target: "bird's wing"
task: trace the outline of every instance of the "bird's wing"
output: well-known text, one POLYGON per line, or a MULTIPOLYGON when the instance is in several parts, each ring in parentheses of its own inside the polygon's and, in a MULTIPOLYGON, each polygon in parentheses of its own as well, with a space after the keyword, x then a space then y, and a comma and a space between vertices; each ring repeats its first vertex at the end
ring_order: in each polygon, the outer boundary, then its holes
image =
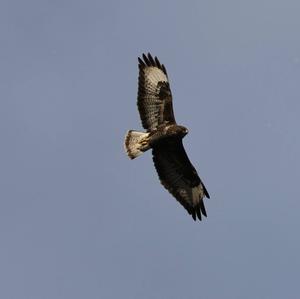
POLYGON ((138 57, 139 65, 138 96, 137 103, 143 127, 149 131, 155 130, 160 124, 172 124, 176 123, 175 121, 172 103, 172 96, 169 84, 167 73, 164 65, 160 63, 156 56, 154 59, 149 52, 147 57, 144 53, 142 59, 138 57))
POLYGON ((209 199, 209 195, 204 185, 198 175, 195 169, 191 163, 186 153, 182 143, 182 139, 169 139, 163 141, 158 145, 153 148, 153 161, 162 185, 176 198, 192 216, 195 221, 197 216, 200 221, 201 219, 201 214, 207 216, 203 200, 205 195, 209 199))

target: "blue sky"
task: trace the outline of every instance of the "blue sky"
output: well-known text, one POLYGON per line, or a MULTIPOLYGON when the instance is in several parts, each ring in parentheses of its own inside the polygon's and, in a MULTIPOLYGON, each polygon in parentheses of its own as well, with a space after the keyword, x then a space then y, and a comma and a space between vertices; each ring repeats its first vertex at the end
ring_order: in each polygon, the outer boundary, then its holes
POLYGON ((0 266, 0 298, 44 299, 63 298, 203 298, 207 299, 276 298, 298 299, 300 268, 299 210, 300 144, 299 137, 300 79, 300 2, 291 0, 215 1, 43 1, 3 1, 0 5, 1 61, 0 78, 0 134, 1 138, 0 173, 0 266), (131 162, 123 151, 123 139, 127 129, 142 129, 136 105, 138 67, 136 58, 144 52, 150 52, 158 57, 167 67, 174 99, 174 108, 177 122, 189 128, 189 134, 184 141, 186 151, 207 187, 212 199, 206 201, 208 218, 196 223, 159 183, 151 158, 150 152, 131 162))

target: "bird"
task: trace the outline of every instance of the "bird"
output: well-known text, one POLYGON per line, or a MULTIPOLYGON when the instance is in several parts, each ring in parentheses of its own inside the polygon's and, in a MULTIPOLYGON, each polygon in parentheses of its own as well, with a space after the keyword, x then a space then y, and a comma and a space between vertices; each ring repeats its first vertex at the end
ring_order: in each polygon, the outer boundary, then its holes
POLYGON ((184 148, 182 140, 188 133, 188 129, 185 127, 176 123, 173 109, 173 101, 167 71, 164 65, 155 57, 148 53, 148 55, 142 53, 142 58, 138 57, 138 65, 139 71, 137 105, 142 125, 146 132, 131 130, 127 131, 124 144, 126 152, 130 159, 134 159, 148 150, 152 149, 152 158, 161 184, 167 189, 195 220, 202 220, 202 216, 208 217, 204 203, 204 197, 211 198, 206 188, 189 159, 184 148))

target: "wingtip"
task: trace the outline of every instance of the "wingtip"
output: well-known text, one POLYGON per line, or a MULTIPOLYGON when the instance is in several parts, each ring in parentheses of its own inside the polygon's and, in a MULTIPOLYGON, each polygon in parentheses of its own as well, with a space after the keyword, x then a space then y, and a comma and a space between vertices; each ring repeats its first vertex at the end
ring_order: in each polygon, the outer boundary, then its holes
POLYGON ((199 207, 199 210, 201 210, 202 215, 206 217, 207 217, 207 213, 203 202, 202 200, 199 207))
POLYGON ((204 184, 202 183, 203 188, 204 192, 204 194, 209 200, 210 196, 204 184))
POLYGON ((142 53, 144 54, 142 55, 145 63, 147 66, 150 66, 150 62, 146 54, 142 53))
POLYGON ((156 66, 156 64, 151 54, 149 52, 148 54, 148 58, 152 66, 156 66))
POLYGON ((195 222, 197 218, 196 219, 196 214, 194 210, 192 213, 192 217, 195 222))
POLYGON ((139 57, 138 56, 139 68, 144 68, 146 66, 143 60, 139 57))
POLYGON ((200 212, 200 207, 197 207, 196 210, 197 216, 200 221, 202 221, 201 210, 200 212))
POLYGON ((151 67, 151 66, 156 67, 163 71, 163 72, 167 77, 167 72, 166 68, 163 64, 162 65, 157 57, 158 56, 152 56, 150 52, 146 53, 142 53, 141 57, 138 57, 139 66, 140 68, 151 67))

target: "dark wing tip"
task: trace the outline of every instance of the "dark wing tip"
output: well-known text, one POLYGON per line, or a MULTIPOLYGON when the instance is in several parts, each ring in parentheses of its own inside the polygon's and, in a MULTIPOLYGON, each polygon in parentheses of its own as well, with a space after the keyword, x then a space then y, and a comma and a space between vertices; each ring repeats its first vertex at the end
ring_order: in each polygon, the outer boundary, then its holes
POLYGON ((153 56, 148 52, 147 56, 144 52, 142 55, 142 58, 138 57, 139 65, 140 68, 143 68, 147 66, 150 67, 150 66, 159 68, 159 69, 163 71, 166 76, 167 74, 167 72, 165 66, 162 64, 160 62, 156 56, 153 59, 153 56))
MULTIPOLYGON (((196 213, 194 209, 191 214, 192 214, 192 217, 195 222, 196 220, 196 213)), ((201 220, 201 219, 200 218, 200 220, 201 220)))
POLYGON ((202 216, 203 214, 206 218, 207 216, 207 214, 203 201, 201 201, 199 207, 200 209, 198 210, 201 210, 202 216))
POLYGON ((203 184, 204 192, 204 194, 209 200, 210 196, 207 190, 203 184))
POLYGON ((157 66, 161 69, 161 65, 160 62, 156 56, 155 57, 155 62, 157 66))
POLYGON ((138 56, 139 67, 142 68, 146 66, 143 60, 139 57, 138 56))
POLYGON ((148 54, 148 59, 150 62, 152 66, 156 66, 156 64, 153 58, 149 52, 148 54))
POLYGON ((196 213, 199 220, 201 221, 202 219, 200 208, 199 206, 197 207, 196 208, 196 213))
POLYGON ((142 54, 145 63, 147 66, 151 66, 151 64, 147 56, 143 53, 143 56, 142 54))
POLYGON ((210 196, 204 184, 203 184, 201 181, 204 192, 204 194, 209 200, 210 196))

